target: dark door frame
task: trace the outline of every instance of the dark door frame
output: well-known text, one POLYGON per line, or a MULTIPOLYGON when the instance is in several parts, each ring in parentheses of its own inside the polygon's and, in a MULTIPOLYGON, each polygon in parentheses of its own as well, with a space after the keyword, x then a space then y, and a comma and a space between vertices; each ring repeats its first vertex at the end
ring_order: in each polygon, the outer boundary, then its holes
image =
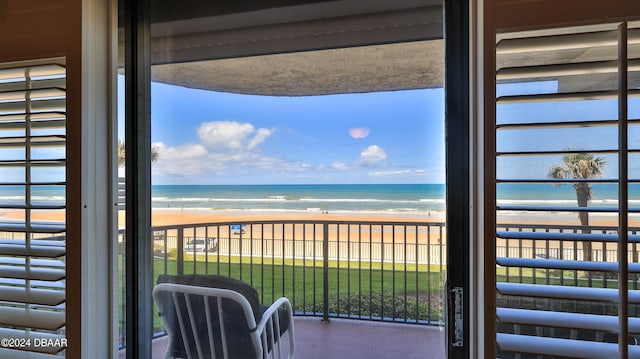
POLYGON ((151 110, 150 41, 150 0, 119 0, 120 14, 119 25, 124 27, 125 57, 125 144, 126 158, 125 199, 126 211, 125 246, 125 319, 126 359, 152 358, 153 312, 152 290, 153 286, 153 259, 151 233, 151 110))
POLYGON ((470 358, 469 342, 470 334, 469 320, 470 268, 470 182, 471 174, 470 143, 469 64, 469 0, 444 0, 445 17, 444 21, 445 55, 445 101, 446 161, 446 208, 447 258, 447 348, 448 358, 470 358), (462 307, 463 319, 461 329, 459 322, 457 328, 454 316, 454 299, 453 292, 455 288, 462 288, 462 307), (453 340, 456 328, 463 331, 461 344, 453 346, 453 340))

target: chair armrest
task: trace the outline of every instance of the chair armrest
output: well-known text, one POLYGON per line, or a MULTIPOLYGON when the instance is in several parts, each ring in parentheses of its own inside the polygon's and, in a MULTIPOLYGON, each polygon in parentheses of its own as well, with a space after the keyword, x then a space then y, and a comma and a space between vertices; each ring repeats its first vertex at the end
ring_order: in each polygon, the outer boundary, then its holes
POLYGON ((289 344, 289 349, 288 358, 293 359, 295 352, 295 335, 293 317, 293 312, 291 304, 287 298, 281 297, 274 302, 263 314, 262 318, 258 324, 256 330, 261 339, 263 347, 263 352, 268 352, 268 346, 270 346, 273 351, 277 351, 277 358, 282 358, 281 341, 275 337, 280 335, 280 329, 279 310, 284 309, 289 320, 288 334, 289 344), (267 334, 268 330, 270 330, 270 335, 267 334), (267 341, 271 341, 268 345, 267 341))

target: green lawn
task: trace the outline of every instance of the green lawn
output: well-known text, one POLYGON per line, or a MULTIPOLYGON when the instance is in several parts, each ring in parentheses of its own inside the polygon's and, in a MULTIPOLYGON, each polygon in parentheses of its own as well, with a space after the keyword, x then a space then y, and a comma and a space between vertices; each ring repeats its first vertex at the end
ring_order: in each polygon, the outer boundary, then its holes
MULTIPOLYGON (((329 301, 329 309, 332 315, 347 315, 381 317, 406 317, 410 320, 433 321, 443 321, 443 316, 441 300, 445 277, 444 273, 445 267, 437 265, 426 265, 381 263, 330 261, 328 273, 329 301)), ((257 291, 263 303, 270 303, 282 295, 291 301, 295 311, 309 314, 322 312, 323 303, 323 261, 283 259, 254 259, 234 257, 226 257, 210 254, 207 260, 204 255, 186 256, 183 265, 183 274, 218 274, 240 279, 252 285, 257 291)), ((161 273, 177 274, 178 264, 177 259, 156 257, 154 264, 154 283, 161 273)), ((161 331, 162 325, 154 307, 154 328, 161 331)), ((119 270, 122 278, 123 263, 121 255, 119 270)), ((122 290, 119 297, 122 304, 122 290)))
MULTIPOLYGON (((240 264, 240 257, 220 257, 219 263, 216 255, 210 255, 208 264, 203 255, 194 259, 193 256, 186 256, 184 263, 184 273, 217 274, 240 279, 252 285, 260 293, 262 302, 270 302, 283 295, 290 299, 297 311, 302 309, 298 304, 312 301, 315 287, 316 296, 322 297, 322 287, 323 271, 322 262, 309 260, 276 259, 266 258, 262 261, 258 258, 251 260, 245 257, 240 264)), ((357 262, 329 261, 329 289, 330 297, 348 293, 355 293, 360 291, 377 293, 388 292, 404 293, 405 289, 410 294, 430 292, 440 290, 444 282, 444 273, 440 274, 440 266, 408 265, 385 263, 362 263, 359 268, 357 262)), ((169 259, 165 263, 164 259, 156 259, 154 273, 156 277, 161 273, 177 274, 177 260, 169 259)))

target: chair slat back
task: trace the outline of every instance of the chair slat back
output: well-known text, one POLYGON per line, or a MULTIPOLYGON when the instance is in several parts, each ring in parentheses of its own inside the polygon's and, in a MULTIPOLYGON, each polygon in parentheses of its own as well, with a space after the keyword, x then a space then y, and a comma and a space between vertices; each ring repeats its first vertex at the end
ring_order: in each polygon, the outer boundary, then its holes
MULTIPOLYGON (((170 336, 170 348, 176 348, 183 349, 187 358, 217 358, 217 354, 221 354, 222 358, 227 359, 239 350, 243 350, 244 354, 252 348, 230 348, 229 340, 237 340, 238 333, 230 333, 229 323, 233 322, 235 326, 245 327, 246 331, 243 335, 249 338, 256 358, 262 358, 264 349, 259 333, 255 331, 256 323, 251 306, 246 298, 241 294, 233 290, 168 283, 160 283, 154 289, 153 295, 161 313, 164 326, 170 336), (232 301, 241 308, 244 318, 229 318, 225 311, 232 301), (175 337, 182 337, 181 347, 171 341, 175 337), (195 308, 194 303, 202 303, 203 308, 195 308), (206 333, 208 345, 202 345, 206 333), (174 330, 180 330, 179 336, 175 335, 174 330), (238 320, 244 320, 244 323, 237 324, 238 320), (175 319, 171 314, 175 312, 175 319), (166 298, 171 298, 170 302, 166 298)), ((270 347, 274 347, 273 341, 270 347)))

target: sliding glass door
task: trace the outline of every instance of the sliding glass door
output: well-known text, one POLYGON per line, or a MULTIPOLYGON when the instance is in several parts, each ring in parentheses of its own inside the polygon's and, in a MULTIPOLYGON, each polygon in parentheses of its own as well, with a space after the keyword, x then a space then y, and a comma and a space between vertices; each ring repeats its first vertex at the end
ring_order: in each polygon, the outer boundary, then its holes
MULTIPOLYGON (((445 12, 451 21, 450 74, 444 90, 443 2, 439 1, 291 1, 262 4, 255 2, 221 2, 214 4, 123 2, 125 46, 123 86, 124 126, 120 140, 123 145, 127 228, 123 233, 126 292, 126 351, 148 356, 164 354, 167 338, 149 343, 150 337, 166 334, 156 309, 148 309, 151 289, 159 275, 220 275, 236 278, 253 286, 264 304, 286 295, 292 303, 297 316, 320 320, 357 319, 358 323, 375 322, 401 323, 421 338, 405 343, 381 335, 368 340, 384 346, 436 357, 463 357, 468 351, 467 293, 469 164, 468 139, 466 6, 451 3, 445 12), (457 322, 448 335, 455 344, 447 347, 443 329, 448 321, 457 322), (455 214, 446 211, 454 202, 455 214), (450 220, 456 228, 444 226, 450 220), (453 190, 446 181, 456 182, 453 190), (449 311, 446 303, 456 303, 449 311)), ((355 355, 365 355, 369 345, 363 345, 355 355)), ((323 352, 328 355, 340 345, 335 343, 323 352)))

